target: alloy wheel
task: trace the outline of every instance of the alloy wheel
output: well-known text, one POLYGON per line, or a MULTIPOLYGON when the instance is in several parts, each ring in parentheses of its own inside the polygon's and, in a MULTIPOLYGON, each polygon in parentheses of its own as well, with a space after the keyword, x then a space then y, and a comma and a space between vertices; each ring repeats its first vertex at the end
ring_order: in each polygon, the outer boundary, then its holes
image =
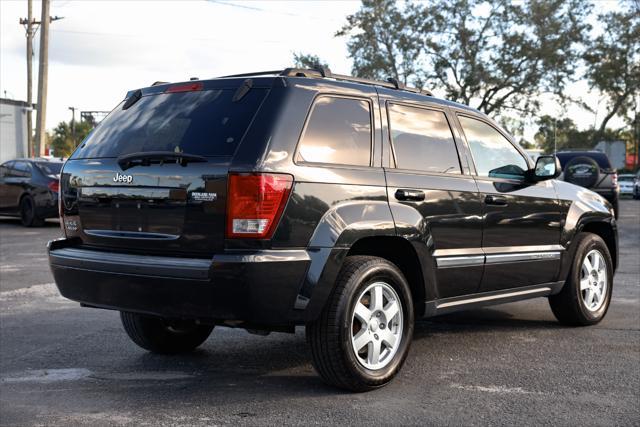
POLYGON ((351 323, 351 337, 352 347, 359 363, 364 367, 371 370, 381 369, 388 365, 395 355, 401 343, 403 328, 403 312, 401 301, 396 291, 388 284, 384 282, 375 282, 366 287, 356 300, 351 323))
POLYGON ((607 277, 607 267, 603 256, 600 251, 593 249, 587 253, 582 264, 580 276, 580 292, 585 306, 589 311, 594 312, 599 310, 605 302, 608 284, 607 277))

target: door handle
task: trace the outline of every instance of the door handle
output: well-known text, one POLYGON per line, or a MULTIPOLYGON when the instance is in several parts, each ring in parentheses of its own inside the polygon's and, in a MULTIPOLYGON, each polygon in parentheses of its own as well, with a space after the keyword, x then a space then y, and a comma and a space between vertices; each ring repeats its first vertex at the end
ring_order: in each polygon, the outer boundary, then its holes
POLYGON ((421 201, 425 199, 425 193, 420 190, 398 189, 395 193, 395 197, 397 200, 408 201, 421 201))
POLYGON ((507 206, 507 201, 506 197, 494 195, 486 195, 484 200, 485 204, 489 205, 502 206, 507 206))

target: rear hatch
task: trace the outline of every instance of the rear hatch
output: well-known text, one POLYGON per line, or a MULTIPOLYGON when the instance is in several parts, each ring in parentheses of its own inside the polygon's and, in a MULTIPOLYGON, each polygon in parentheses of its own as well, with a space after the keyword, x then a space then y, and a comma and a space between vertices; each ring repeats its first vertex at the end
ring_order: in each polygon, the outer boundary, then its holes
POLYGON ((159 86, 132 92, 81 144, 64 167, 62 178, 63 223, 68 237, 79 237, 85 246, 121 251, 189 256, 215 253, 224 246, 227 175, 231 159, 268 92, 267 88, 248 88, 239 81, 234 86, 228 81, 208 81, 159 86))

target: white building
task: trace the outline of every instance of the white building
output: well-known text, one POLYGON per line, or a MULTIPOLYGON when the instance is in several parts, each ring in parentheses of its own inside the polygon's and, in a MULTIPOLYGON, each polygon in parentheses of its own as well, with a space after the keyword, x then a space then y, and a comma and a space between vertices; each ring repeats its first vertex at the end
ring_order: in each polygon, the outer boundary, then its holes
POLYGON ((626 143, 623 141, 601 141, 596 145, 595 149, 601 151, 605 153, 609 159, 611 164, 614 169, 621 169, 625 167, 626 157, 626 143))
POLYGON ((16 158, 28 156, 27 137, 27 117, 26 113, 29 107, 27 102, 0 98, 0 163, 16 158))

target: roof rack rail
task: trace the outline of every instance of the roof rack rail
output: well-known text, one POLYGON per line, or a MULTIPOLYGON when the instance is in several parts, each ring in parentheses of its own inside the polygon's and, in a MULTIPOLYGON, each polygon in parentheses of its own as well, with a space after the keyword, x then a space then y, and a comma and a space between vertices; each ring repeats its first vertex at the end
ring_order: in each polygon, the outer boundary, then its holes
POLYGON ((385 81, 376 80, 332 73, 328 68, 319 66, 310 69, 300 68, 287 68, 278 74, 282 76, 311 77, 316 77, 331 78, 336 80, 353 82, 363 84, 374 85, 426 95, 433 96, 431 91, 406 86, 394 78, 389 78, 385 81))
POLYGON ((245 77, 255 76, 268 75, 280 75, 282 71, 283 70, 274 70, 270 71, 262 71, 246 73, 238 74, 228 75, 217 77, 218 78, 224 78, 245 77))
POLYGON ((325 78, 331 78, 335 80, 352 82, 370 85, 374 85, 426 95, 433 96, 432 92, 428 90, 405 86, 403 83, 394 78, 389 78, 385 81, 357 77, 332 73, 328 67, 318 65, 312 68, 286 68, 282 70, 263 71, 248 73, 229 75, 218 77, 219 78, 247 77, 254 76, 274 75, 286 77, 302 77, 325 78))

